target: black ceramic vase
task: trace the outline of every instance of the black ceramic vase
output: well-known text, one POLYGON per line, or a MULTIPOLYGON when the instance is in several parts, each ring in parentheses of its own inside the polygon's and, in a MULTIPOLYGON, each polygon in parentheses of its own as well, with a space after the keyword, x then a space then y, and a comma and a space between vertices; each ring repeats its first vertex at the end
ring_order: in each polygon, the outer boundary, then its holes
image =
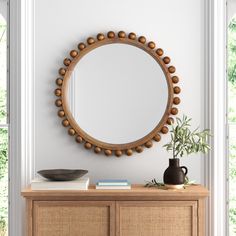
POLYGON ((164 175, 164 184, 169 188, 174 188, 178 189, 183 187, 185 180, 185 176, 186 176, 188 171, 187 167, 183 166, 179 166, 179 158, 175 158, 173 159, 169 159, 169 167, 165 170, 164 175))

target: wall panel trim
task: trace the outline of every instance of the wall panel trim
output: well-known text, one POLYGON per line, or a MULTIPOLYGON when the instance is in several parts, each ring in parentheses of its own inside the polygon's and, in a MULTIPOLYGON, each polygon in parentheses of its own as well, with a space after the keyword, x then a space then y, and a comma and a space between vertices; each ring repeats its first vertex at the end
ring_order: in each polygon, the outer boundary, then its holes
POLYGON ((206 156, 204 173, 205 177, 205 184, 211 192, 208 204, 207 231, 206 235, 213 236, 223 236, 228 235, 228 231, 227 198, 227 178, 228 172, 227 149, 227 78, 226 47, 227 43, 226 30, 227 19, 226 8, 226 0, 210 0, 205 2, 205 92, 205 126, 210 128, 213 135, 210 141, 212 149, 208 156, 206 156))
POLYGON ((24 218, 25 206, 24 201, 20 195, 21 189, 29 184, 34 175, 34 93, 34 20, 34 0, 8 0, 8 43, 9 47, 8 60, 8 73, 10 97, 9 102, 9 109, 10 113, 9 122, 9 198, 9 235, 14 236, 24 236, 24 218))

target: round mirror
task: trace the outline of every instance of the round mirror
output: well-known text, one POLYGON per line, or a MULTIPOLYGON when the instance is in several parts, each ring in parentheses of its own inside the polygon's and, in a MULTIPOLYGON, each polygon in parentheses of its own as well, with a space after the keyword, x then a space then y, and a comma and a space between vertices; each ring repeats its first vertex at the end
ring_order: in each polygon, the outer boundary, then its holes
POLYGON ((80 61, 75 67, 71 75, 69 82, 69 90, 67 97, 69 108, 77 124, 89 135, 100 141, 113 144, 122 144, 135 141, 143 137, 154 129, 161 120, 168 103, 168 86, 164 72, 156 60, 144 51, 131 45, 115 43, 102 46, 91 51, 84 57, 80 61))
POLYGON ((84 142, 85 148, 89 149, 93 148, 96 153, 104 151, 106 155, 110 155, 114 152, 118 157, 125 152, 128 156, 132 154, 134 150, 141 153, 143 146, 152 147, 152 139, 160 141, 160 133, 168 133, 168 127, 164 125, 173 123, 173 118, 168 116, 177 114, 178 110, 172 107, 173 103, 177 105, 180 101, 178 97, 174 97, 174 93, 179 93, 181 89, 177 86, 173 88, 173 83, 178 83, 178 77, 170 74, 175 72, 175 67, 166 65, 170 62, 169 57, 163 57, 163 49, 155 49, 155 45, 152 41, 146 44, 146 39, 142 36, 137 38, 135 34, 131 32, 127 38, 124 32, 119 32, 116 37, 114 32, 109 32, 106 37, 102 34, 98 34, 97 39, 89 37, 86 44, 82 43, 78 45, 79 51, 73 49, 70 54, 71 58, 65 58, 64 63, 68 68, 60 68, 59 73, 63 78, 58 78, 56 82, 59 87, 55 90, 55 94, 62 98, 56 99, 56 105, 63 108, 59 110, 58 115, 63 118, 62 124, 66 127, 69 127, 68 131, 70 135, 75 136, 77 142, 84 142))

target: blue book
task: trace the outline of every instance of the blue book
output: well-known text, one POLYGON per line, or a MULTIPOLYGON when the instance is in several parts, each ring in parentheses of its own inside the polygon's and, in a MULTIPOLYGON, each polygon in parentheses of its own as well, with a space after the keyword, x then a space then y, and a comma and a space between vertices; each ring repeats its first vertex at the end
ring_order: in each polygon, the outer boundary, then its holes
POLYGON ((116 179, 106 179, 108 180, 104 179, 106 180, 99 180, 97 183, 98 186, 128 186, 129 184, 130 183, 126 180, 116 179))

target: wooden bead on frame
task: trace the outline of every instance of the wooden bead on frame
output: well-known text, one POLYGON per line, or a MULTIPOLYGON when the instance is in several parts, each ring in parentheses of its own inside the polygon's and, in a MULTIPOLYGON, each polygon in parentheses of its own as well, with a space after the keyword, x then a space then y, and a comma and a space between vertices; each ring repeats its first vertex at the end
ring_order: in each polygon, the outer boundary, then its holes
POLYGON ((128 156, 131 156, 133 153, 132 149, 128 149, 126 152, 127 157, 128 156))
POLYGON ((59 118, 60 117, 64 117, 65 115, 65 114, 64 110, 59 110, 58 113, 59 118))
POLYGON ((68 131, 68 134, 72 136, 74 136, 76 133, 74 129, 72 128, 71 127, 68 131))
POLYGON ((70 56, 73 58, 74 58, 78 55, 78 51, 77 50, 73 50, 70 52, 70 56))
POLYGON ((175 94, 179 94, 181 91, 180 87, 176 86, 175 85, 174 89, 173 89, 175 94))
POLYGON ((179 80, 178 76, 173 76, 172 78, 172 82, 176 84, 177 82, 178 84, 179 80))
POLYGON ((169 64, 171 60, 170 58, 166 56, 166 57, 163 58, 163 61, 165 64, 169 64))
POLYGON ((56 83, 59 87, 60 86, 63 84, 63 79, 59 78, 57 80, 56 78, 56 83))
POLYGON ((168 127, 164 126, 163 126, 161 130, 161 131, 163 134, 167 134, 169 130, 168 127))
POLYGON ((87 39, 87 43, 90 45, 95 43, 95 42, 94 38, 90 37, 87 39))
POLYGON ((54 93, 56 96, 60 97, 61 95, 61 88, 60 90, 59 88, 55 90, 54 93))
POLYGON ((76 139, 77 144, 78 143, 82 143, 83 142, 83 138, 81 136, 77 136, 76 139))
POLYGON ((115 155, 118 157, 122 156, 123 152, 121 150, 117 150, 116 152, 115 150, 115 155))
POLYGON ((100 41, 105 39, 105 38, 104 34, 100 33, 97 35, 97 39, 100 41))
POLYGON ((61 99, 57 99, 55 102, 55 104, 57 107, 61 107, 62 105, 62 100, 61 99))
POLYGON ((153 144, 152 141, 149 141, 145 143, 145 147, 150 148, 154 145, 153 144))
POLYGON ((65 58, 63 62, 65 66, 69 66, 71 62, 71 60, 69 58, 65 58))
POLYGON ((179 97, 174 97, 173 102, 176 106, 177 105, 180 104, 181 100, 179 97))
POLYGON ((162 56, 164 53, 163 49, 159 48, 156 50, 156 54, 159 56, 162 56))
POLYGON ((129 32, 128 38, 134 40, 136 39, 136 34, 132 32, 130 34, 129 32))
POLYGON ((176 70, 174 66, 172 66, 168 67, 169 74, 170 73, 175 73, 176 70))
POLYGON ((66 69, 64 68, 60 68, 59 70, 59 74, 62 76, 64 76, 66 73, 66 69))
POLYGON ((125 38, 126 36, 125 32, 123 31, 119 31, 118 33, 118 37, 121 38, 125 38))
POLYGON ((157 143, 158 142, 161 140, 161 136, 158 134, 157 134, 153 137, 153 141, 154 139, 157 143))
POLYGON ((94 152, 98 154, 101 153, 102 149, 99 147, 95 147, 94 150, 94 152))
POLYGON ((83 43, 79 43, 78 45, 78 49, 81 50, 85 49, 86 47, 87 46, 83 43))
POLYGON ((140 36, 138 39, 139 42, 143 44, 147 43, 146 42, 146 38, 144 36, 140 36))
POLYGON ((137 153, 141 153, 143 151, 143 147, 141 146, 137 146, 135 149, 135 150, 137 153))
POLYGON ((177 115, 178 113, 178 109, 174 107, 171 109, 171 114, 173 115, 177 115))
POLYGON ((111 156, 112 155, 112 151, 107 149, 107 150, 104 151, 105 155, 107 156, 111 156))
POLYGON ((84 147, 87 149, 91 149, 92 148, 92 144, 88 142, 85 142, 84 147))
POLYGON ((174 119, 171 117, 168 118, 166 123, 169 125, 172 125, 174 123, 174 119))
POLYGON ((64 127, 68 127, 70 124, 68 120, 66 119, 65 118, 62 122, 62 124, 64 127))
POLYGON ((115 33, 113 31, 110 31, 107 33, 107 37, 110 38, 115 38, 115 33))
POLYGON ((148 44, 148 46, 150 49, 154 49, 156 46, 154 42, 150 41, 148 44))

